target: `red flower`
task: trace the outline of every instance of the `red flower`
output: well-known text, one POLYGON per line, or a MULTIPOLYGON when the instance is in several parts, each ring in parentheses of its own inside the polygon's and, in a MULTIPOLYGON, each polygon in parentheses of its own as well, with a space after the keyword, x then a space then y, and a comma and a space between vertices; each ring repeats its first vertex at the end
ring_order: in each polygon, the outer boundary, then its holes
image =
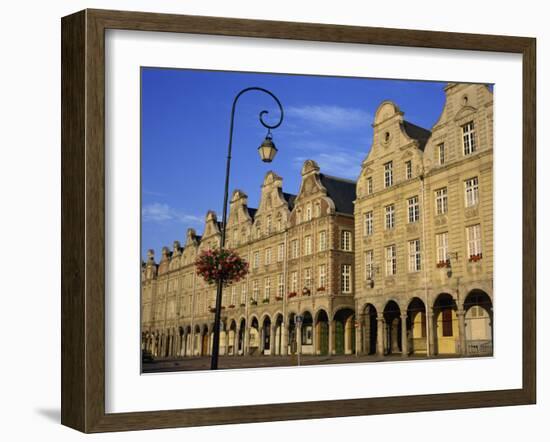
POLYGON ((216 284, 221 280, 225 286, 238 281, 245 277, 248 272, 248 263, 241 258, 235 251, 228 249, 209 249, 201 253, 195 262, 197 275, 201 276, 208 284, 216 284))

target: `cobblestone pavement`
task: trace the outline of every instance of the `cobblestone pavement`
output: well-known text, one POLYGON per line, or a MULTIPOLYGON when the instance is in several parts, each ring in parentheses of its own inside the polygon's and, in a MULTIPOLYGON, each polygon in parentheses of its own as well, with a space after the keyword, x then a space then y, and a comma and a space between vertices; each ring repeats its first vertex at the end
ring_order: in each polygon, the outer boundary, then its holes
MULTIPOLYGON (((298 356, 292 356, 219 356, 218 369, 258 368, 267 367, 278 367, 306 365, 340 364, 391 361, 426 360, 426 356, 411 356, 404 358, 399 355, 389 355, 384 357, 360 355, 361 356, 349 355, 315 356, 307 355, 301 355, 298 363, 298 356)), ((159 359, 152 362, 143 362, 143 373, 206 370, 210 370, 210 356, 196 357, 190 357, 174 359, 159 359)), ((438 356, 434 358, 440 359, 445 358, 445 356, 438 356)), ((451 356, 455 358, 458 356, 451 356)))

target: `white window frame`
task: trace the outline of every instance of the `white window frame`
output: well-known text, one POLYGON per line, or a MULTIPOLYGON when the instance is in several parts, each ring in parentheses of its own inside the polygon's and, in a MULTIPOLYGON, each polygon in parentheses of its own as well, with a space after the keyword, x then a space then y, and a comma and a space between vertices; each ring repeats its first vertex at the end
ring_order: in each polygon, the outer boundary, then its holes
POLYGON ((242 284, 241 293, 241 304, 246 304, 247 290, 247 284, 245 283, 242 284))
POLYGON ((281 299, 284 295, 284 274, 282 273, 281 272, 278 276, 278 297, 281 297, 281 299))
POLYGON ((312 217, 312 208, 311 203, 308 203, 306 207, 306 221, 311 221, 312 217))
POLYGON ((269 235, 271 233, 272 229, 272 222, 271 215, 268 215, 266 218, 266 233, 269 235))
POLYGON ((313 270, 309 267, 304 269, 304 287, 307 288, 311 290, 313 282, 312 271, 313 270))
POLYGON ((419 272, 421 269, 421 250, 420 239, 416 239, 408 242, 409 248, 409 272, 419 272))
POLYGON ((252 296, 253 300, 257 302, 259 297, 259 290, 260 292, 259 285, 259 281, 258 279, 254 279, 253 282, 253 292, 252 296))
POLYGON ((435 201, 436 215, 442 215, 448 213, 448 196, 447 187, 443 187, 435 190, 435 201))
POLYGON ((230 303, 231 305, 235 305, 236 303, 236 287, 234 284, 231 288, 231 296, 230 303))
POLYGON ((291 243, 291 258, 293 259, 298 258, 299 254, 299 241, 298 239, 294 239, 291 243))
POLYGON ((408 208, 408 223, 415 223, 419 221, 420 213, 419 203, 419 199, 418 196, 413 196, 407 200, 408 208))
POLYGON ((270 277, 266 277, 264 280, 264 300, 268 300, 270 299, 271 291, 271 279, 270 277))
POLYGON ((373 193, 373 182, 372 177, 368 177, 367 180, 367 194, 370 195, 373 193))
POLYGON ((468 257, 470 258, 474 256, 474 255, 478 255, 482 256, 482 250, 481 227, 480 223, 466 227, 467 235, 467 241, 468 257))
POLYGON ((319 287, 322 287, 326 289, 326 264, 323 264, 319 265, 319 287))
POLYGON ((463 147, 463 152, 465 157, 476 152, 477 147, 476 144, 475 133, 475 129, 474 120, 462 125, 463 147))
POLYGON ((352 232, 349 230, 342 230, 341 233, 341 250, 350 252, 351 250, 352 252, 352 232))
POLYGON ((364 236, 371 236, 373 233, 373 212, 372 210, 367 212, 364 215, 364 236))
POLYGON ((436 234, 436 253, 437 263, 442 263, 447 261, 448 253, 448 232, 444 232, 442 233, 436 234))
POLYGON ((438 162, 440 166, 444 165, 446 160, 445 155, 445 143, 442 143, 438 144, 438 162))
POLYGON ((277 259, 279 263, 280 262, 284 261, 284 243, 280 243, 278 246, 278 255, 277 259))
POLYGON ((297 271, 293 271, 292 273, 291 271, 291 292, 295 292, 296 293, 298 289, 298 273, 297 271))
POLYGON ((392 186, 393 184, 393 163, 394 162, 390 161, 384 164, 384 187, 387 188, 392 186))
POLYGON ((271 247, 270 247, 265 250, 265 265, 267 265, 271 264, 271 259, 272 251, 271 247))
POLYGON ((465 207, 473 207, 479 203, 479 180, 477 176, 465 180, 465 207))
POLYGON ((310 235, 304 237, 304 254, 306 255, 310 255, 312 252, 312 236, 310 235))
POLYGON ((408 180, 412 179, 412 160, 409 160, 405 162, 405 179, 408 180))
POLYGON ((373 276, 374 264, 374 250, 370 249, 370 250, 365 251, 365 279, 372 279, 374 275, 373 276))
POLYGON ((323 230, 319 232, 319 251, 325 251, 327 248, 327 231, 325 230, 323 230))
POLYGON ((396 256, 396 248, 395 244, 385 247, 385 272, 386 276, 392 276, 396 274, 397 267, 396 256))
POLYGON ((253 268, 257 269, 259 267, 260 259, 260 253, 259 251, 255 251, 254 253, 253 264, 253 268))
POLYGON ((342 283, 342 293, 347 294, 353 293, 352 292, 352 285, 351 287, 352 281, 351 274, 352 270, 352 266, 349 264, 343 264, 341 269, 342 283))
POLYGON ((395 209, 394 204, 389 204, 391 205, 385 206, 385 228, 386 230, 390 230, 394 228, 395 226, 395 209))

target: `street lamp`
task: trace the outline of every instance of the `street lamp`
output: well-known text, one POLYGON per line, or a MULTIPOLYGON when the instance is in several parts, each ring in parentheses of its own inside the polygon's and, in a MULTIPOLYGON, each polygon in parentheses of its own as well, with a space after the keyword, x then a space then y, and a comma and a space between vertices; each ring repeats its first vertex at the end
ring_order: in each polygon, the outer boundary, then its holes
MULTIPOLYGON (((272 97, 278 105, 280 113, 280 117, 277 123, 272 126, 264 121, 264 115, 268 114, 268 110, 262 110, 259 115, 259 121, 268 131, 264 140, 258 149, 262 162, 271 162, 274 158, 277 152, 275 145, 272 140, 271 129, 275 129, 281 125, 284 115, 283 108, 279 100, 273 93, 266 89, 259 87, 249 87, 242 90, 235 96, 232 107, 231 113, 229 137, 226 171, 222 220, 222 227, 220 249, 224 248, 226 233, 227 206, 231 159, 234 119, 236 105, 239 98, 245 93, 249 91, 257 91, 262 92, 272 97)), ((214 330, 211 364, 211 369, 214 370, 218 368, 219 345, 220 333, 220 322, 222 298, 223 282, 220 278, 217 284, 216 303, 215 307, 214 330)))

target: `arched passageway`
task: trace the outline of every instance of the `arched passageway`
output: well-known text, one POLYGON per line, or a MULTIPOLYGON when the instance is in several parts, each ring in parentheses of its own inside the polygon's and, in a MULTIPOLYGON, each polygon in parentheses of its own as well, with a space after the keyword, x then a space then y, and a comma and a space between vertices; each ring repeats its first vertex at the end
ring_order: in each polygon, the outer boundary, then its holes
POLYGON ((488 294, 481 290, 476 290, 471 291, 467 296, 464 303, 465 319, 465 353, 472 356, 477 355, 492 355, 493 351, 493 309, 492 302, 488 294))

